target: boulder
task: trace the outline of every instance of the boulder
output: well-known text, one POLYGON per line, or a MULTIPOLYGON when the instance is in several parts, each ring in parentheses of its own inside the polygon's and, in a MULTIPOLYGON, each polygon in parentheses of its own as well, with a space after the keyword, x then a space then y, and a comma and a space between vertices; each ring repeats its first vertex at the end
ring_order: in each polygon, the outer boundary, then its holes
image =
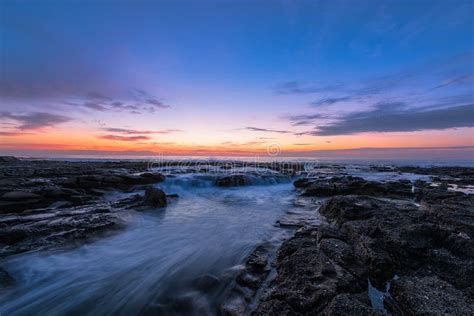
POLYGON ((150 187, 146 189, 144 198, 144 202, 154 207, 162 207, 167 205, 167 198, 165 193, 161 190, 156 188, 150 187))

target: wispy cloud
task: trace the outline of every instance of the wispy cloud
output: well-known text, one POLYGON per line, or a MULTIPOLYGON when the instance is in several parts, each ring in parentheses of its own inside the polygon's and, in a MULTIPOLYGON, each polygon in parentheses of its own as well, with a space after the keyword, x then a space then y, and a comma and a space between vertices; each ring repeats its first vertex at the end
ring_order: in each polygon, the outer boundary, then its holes
POLYGON ((155 130, 139 130, 123 128, 117 128, 110 127, 106 128, 102 128, 102 130, 109 132, 115 133, 119 133, 129 135, 139 134, 143 135, 152 134, 168 134, 177 132, 181 132, 183 131, 179 129, 175 129, 155 130))
POLYGON ((265 128, 251 127, 245 127, 244 129, 246 130, 258 132, 268 132, 272 133, 289 134, 293 134, 293 132, 292 131, 282 130, 278 130, 265 128))
POLYGON ((132 93, 138 103, 144 103, 152 106, 152 108, 168 108, 171 106, 166 104, 161 100, 147 92, 141 89, 132 89, 132 93))
POLYGON ((294 126, 303 126, 310 125, 314 124, 315 121, 323 119, 327 119, 331 117, 326 114, 314 113, 312 114, 291 115, 289 115, 283 118, 287 119, 294 126))
POLYGON ((124 96, 120 99, 111 97, 99 92, 93 91, 87 93, 82 97, 77 98, 73 101, 65 101, 64 104, 70 105, 79 108, 86 108, 90 110, 102 112, 128 112, 134 114, 151 113, 155 113, 157 109, 164 109, 172 107, 164 103, 163 101, 149 93, 141 89, 131 89, 128 96, 124 96))
POLYGON ((295 81, 290 81, 279 84, 273 88, 274 93, 279 94, 308 94, 326 92, 333 92, 340 91, 344 88, 342 84, 326 85, 306 84, 295 81))
POLYGON ((11 120, 17 123, 16 129, 24 131, 25 130, 34 130, 53 126, 71 121, 71 118, 65 116, 59 115, 43 112, 34 112, 23 114, 15 114, 11 112, 0 112, 0 120, 11 120))
POLYGON ((116 141, 120 141, 133 142, 149 140, 152 139, 148 136, 141 135, 135 136, 130 136, 112 135, 101 135, 103 136, 98 136, 99 139, 102 139, 116 141))
POLYGON ((460 76, 453 78, 445 80, 440 84, 434 87, 434 89, 444 88, 445 87, 455 85, 466 84, 474 81, 474 75, 462 75, 464 76, 460 76))
POLYGON ((20 132, 10 131, 0 131, 0 136, 7 137, 19 136, 31 134, 31 133, 20 132))
POLYGON ((343 96, 345 97, 333 97, 325 98, 315 101, 311 102, 310 104, 317 107, 325 105, 330 105, 335 104, 337 103, 351 100, 351 97, 347 96, 343 96))

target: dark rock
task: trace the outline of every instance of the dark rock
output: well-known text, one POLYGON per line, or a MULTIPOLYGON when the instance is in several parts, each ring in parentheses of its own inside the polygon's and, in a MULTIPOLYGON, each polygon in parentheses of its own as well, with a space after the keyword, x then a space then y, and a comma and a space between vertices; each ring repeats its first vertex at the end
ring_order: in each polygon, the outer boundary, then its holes
POLYGON ((296 188, 305 188, 309 186, 314 180, 313 179, 305 178, 301 178, 294 181, 293 184, 295 187, 296 188))
POLYGON ((0 156, 0 163, 7 163, 16 162, 21 161, 15 157, 11 156, 0 156))
POLYGON ((156 188, 150 187, 146 189, 144 198, 144 202, 154 207, 162 207, 167 205, 167 201, 166 194, 161 190, 156 188))
POLYGON ((120 215, 121 209, 112 208, 107 202, 93 206, 83 206, 65 209, 46 209, 39 211, 24 212, 16 216, 0 217, 0 257, 38 249, 53 247, 59 247, 83 242, 89 240, 95 236, 107 233, 124 227, 120 215))
POLYGON ((420 277, 415 276, 411 277, 404 277, 393 281, 390 292, 393 298, 404 312, 410 315, 471 315, 474 308, 474 303, 471 299, 467 297, 459 290, 455 288, 450 284, 435 276, 429 277, 420 277))
POLYGON ((275 253, 276 247, 269 243, 265 243, 256 247, 247 258, 242 270, 237 274, 236 281, 232 288, 227 292, 225 300, 221 307, 221 314, 226 315, 241 315, 249 313, 250 302, 264 282, 270 272, 270 256, 275 253))
POLYGON ((265 270, 267 267, 269 259, 268 258, 268 250, 267 245, 260 245, 255 248, 255 249, 249 256, 246 261, 246 263, 252 270, 257 271, 265 270))
POLYGON ((334 297, 321 313, 323 315, 358 315, 362 316, 369 315, 384 315, 383 311, 377 311, 372 308, 369 300, 367 296, 363 294, 340 294, 334 297))
POLYGON ((159 173, 144 173, 139 176, 146 179, 149 179, 155 183, 158 182, 163 182, 165 179, 164 175, 163 175, 159 173))
MULTIPOLYGON (((280 314, 303 315, 314 314, 379 314, 384 311, 375 311, 367 301, 367 278, 376 288, 385 289, 387 282, 393 282, 389 292, 391 296, 385 297, 385 308, 395 314, 467 314, 472 308, 474 276, 474 198, 468 195, 434 194, 422 194, 421 207, 411 201, 381 199, 367 196, 352 195, 336 196, 326 201, 318 211, 334 226, 306 227, 299 229, 293 237, 283 243, 276 261, 277 275, 265 291, 256 310, 257 315, 280 314)), ((431 190, 426 185, 422 190, 431 190)))
MULTIPOLYGON (((276 264, 277 274, 264 294, 260 303, 256 310, 255 315, 282 314, 305 315, 321 313, 337 295, 344 293, 363 293, 367 296, 365 275, 360 272, 365 270, 362 261, 357 261, 351 253, 350 247, 341 240, 326 242, 326 234, 324 226, 320 228, 307 228, 299 230, 294 237, 285 242, 280 249, 276 264), (351 263, 344 267, 338 264, 340 249, 346 249, 346 256, 353 258, 351 263), (323 247, 320 246, 325 243, 323 247)), ((370 305, 366 302, 366 310, 371 310, 370 305)), ((343 234, 338 234, 338 238, 343 238, 343 234)), ((331 230, 327 228, 329 235, 331 230)))
POLYGON ((233 175, 225 176, 221 177, 216 180, 216 185, 222 187, 224 187, 241 186, 249 184, 244 175, 236 174, 237 175, 233 175))
POLYGON ((407 181, 382 182, 368 181, 364 180, 363 178, 351 176, 343 176, 341 177, 332 177, 328 179, 321 179, 317 180, 313 179, 300 179, 298 183, 294 182, 296 187, 304 188, 302 195, 304 196, 327 197, 338 195, 349 195, 353 194, 390 197, 412 197, 413 195, 411 182, 407 181))
POLYGON ((36 194, 31 192, 19 191, 12 191, 3 194, 0 199, 0 213, 21 212, 30 209, 45 207, 51 202, 36 194))

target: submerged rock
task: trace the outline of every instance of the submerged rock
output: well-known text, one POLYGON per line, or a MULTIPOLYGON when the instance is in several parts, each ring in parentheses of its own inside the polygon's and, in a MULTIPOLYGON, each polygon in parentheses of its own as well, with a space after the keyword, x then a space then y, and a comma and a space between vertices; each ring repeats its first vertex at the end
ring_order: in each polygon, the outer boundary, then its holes
POLYGON ((216 185, 222 187, 240 186, 247 185, 248 181, 244 175, 239 174, 235 174, 235 175, 224 176, 217 179, 216 181, 216 185))
POLYGON ((15 280, 8 272, 1 268, 0 269, 0 289, 12 286, 15 284, 15 280))
POLYGON ((202 276, 193 280, 192 283, 193 287, 205 293, 209 293, 215 289, 219 286, 220 282, 219 278, 213 275, 208 274, 203 276, 202 276))

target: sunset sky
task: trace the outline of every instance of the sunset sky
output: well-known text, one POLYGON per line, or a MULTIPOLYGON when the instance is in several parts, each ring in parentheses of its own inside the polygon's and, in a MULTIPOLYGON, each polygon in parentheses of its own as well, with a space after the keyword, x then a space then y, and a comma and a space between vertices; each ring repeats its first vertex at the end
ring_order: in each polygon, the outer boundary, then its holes
POLYGON ((0 0, 0 154, 50 156, 123 154, 208 155, 244 155, 265 154, 275 148, 282 155, 313 153, 323 150, 370 148, 474 147, 474 2, 470 0, 324 1, 130 1, 115 0, 92 1, 0 0))

